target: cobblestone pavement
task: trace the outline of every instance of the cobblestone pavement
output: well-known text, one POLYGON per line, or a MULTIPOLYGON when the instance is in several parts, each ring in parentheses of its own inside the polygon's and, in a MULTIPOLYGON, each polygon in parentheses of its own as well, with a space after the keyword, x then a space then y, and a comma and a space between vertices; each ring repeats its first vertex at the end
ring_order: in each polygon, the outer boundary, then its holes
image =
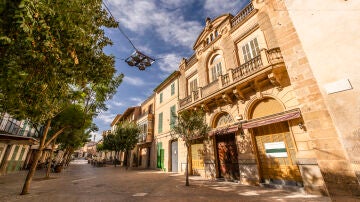
POLYGON ((30 194, 23 196, 19 195, 27 172, 23 171, 4 176, 0 176, 0 201, 65 201, 65 202, 78 201, 162 201, 258 201, 331 201, 328 197, 310 195, 294 192, 250 186, 246 186, 235 183, 227 182, 217 182, 205 180, 198 177, 190 177, 190 187, 184 186, 185 182, 185 178, 183 175, 152 170, 126 170, 123 168, 110 166, 104 167, 93 167, 83 160, 75 160, 69 167, 58 174, 51 173, 52 178, 48 180, 44 180, 45 171, 38 171, 35 176, 31 184, 30 194))

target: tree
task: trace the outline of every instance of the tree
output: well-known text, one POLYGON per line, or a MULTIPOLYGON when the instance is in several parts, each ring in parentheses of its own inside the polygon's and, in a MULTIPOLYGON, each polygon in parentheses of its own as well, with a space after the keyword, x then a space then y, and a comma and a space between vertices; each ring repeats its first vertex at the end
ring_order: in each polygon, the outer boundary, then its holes
POLYGON ((181 112, 180 112, 178 116, 174 115, 172 116, 176 116, 177 120, 173 127, 171 132, 171 136, 175 138, 181 138, 185 143, 186 149, 187 147, 186 169, 186 186, 189 186, 188 166, 188 162, 190 158, 190 150, 192 141, 195 139, 203 138, 207 136, 207 134, 210 130, 209 126, 206 123, 205 116, 205 112, 202 110, 186 110, 181 112))
POLYGON ((39 149, 34 158, 34 162, 26 178, 21 194, 28 194, 31 180, 35 172, 38 160, 43 150, 51 141, 65 131, 64 127, 53 133, 52 139, 47 141, 47 136, 51 126, 52 119, 68 107, 71 103, 78 102, 79 97, 89 98, 84 100, 97 100, 88 108, 94 116, 98 109, 104 109, 104 102, 109 99, 121 82, 123 75, 115 76, 114 58, 105 54, 102 48, 113 43, 104 34, 103 27, 114 27, 118 26, 114 19, 107 15, 106 11, 102 8, 102 0, 63 1, 55 0, 51 1, 41 0, 14 0, 1 3, 0 14, 0 66, 0 113, 5 111, 17 119, 28 119, 35 127, 44 126, 44 131, 41 135, 39 149))
MULTIPOLYGON (((127 158, 127 151, 131 150, 135 147, 138 142, 138 138, 141 131, 140 129, 135 122, 125 121, 118 123, 116 130, 115 131, 116 142, 117 141, 119 147, 119 151, 125 152, 125 158, 127 158)), ((127 162, 125 162, 127 167, 127 162)))
POLYGON ((119 144, 120 144, 117 137, 113 134, 109 133, 111 134, 106 135, 103 140, 103 148, 104 150, 115 151, 115 158, 113 159, 113 163, 116 168, 116 166, 118 153, 120 150, 119 144))

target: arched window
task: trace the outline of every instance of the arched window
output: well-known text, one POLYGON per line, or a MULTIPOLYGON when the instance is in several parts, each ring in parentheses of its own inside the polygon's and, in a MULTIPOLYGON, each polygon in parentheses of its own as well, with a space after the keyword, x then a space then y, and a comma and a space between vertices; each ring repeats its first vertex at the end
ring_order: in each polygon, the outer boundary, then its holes
POLYGON ((221 57, 220 55, 216 55, 211 61, 210 63, 209 74, 210 82, 212 82, 216 80, 217 80, 218 76, 222 75, 223 70, 222 67, 221 57))
POLYGON ((219 31, 215 30, 215 38, 218 36, 218 32, 219 31))
POLYGON ((206 39, 207 44, 209 44, 209 38, 206 39))
POLYGON ((214 37, 213 38, 213 34, 210 34, 210 41, 213 41, 214 37))
POLYGON ((216 118, 216 119, 213 125, 213 128, 217 128, 220 127, 225 126, 233 122, 233 120, 231 116, 227 113, 226 112, 221 114, 216 118))

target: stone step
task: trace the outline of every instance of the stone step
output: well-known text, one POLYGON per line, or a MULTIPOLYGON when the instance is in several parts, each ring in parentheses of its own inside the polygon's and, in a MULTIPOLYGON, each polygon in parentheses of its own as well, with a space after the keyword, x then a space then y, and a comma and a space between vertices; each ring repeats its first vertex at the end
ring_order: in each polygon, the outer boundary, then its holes
POLYGON ((305 192, 304 187, 295 186, 287 185, 276 184, 268 183, 260 183, 260 187, 270 188, 277 189, 287 190, 287 191, 303 193, 304 194, 305 192))

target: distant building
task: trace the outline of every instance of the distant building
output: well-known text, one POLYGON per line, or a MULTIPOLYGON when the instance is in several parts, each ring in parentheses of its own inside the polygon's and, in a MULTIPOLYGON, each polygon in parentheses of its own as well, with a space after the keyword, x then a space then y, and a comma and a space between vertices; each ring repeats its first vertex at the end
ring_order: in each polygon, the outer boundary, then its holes
MULTIPOLYGON (((13 118, 8 114, 1 114, 0 121, 0 175, 3 175, 7 173, 18 171, 21 169, 28 167, 32 160, 32 154, 36 152, 34 152, 34 145, 38 144, 38 141, 34 137, 37 132, 33 126, 29 122, 25 120, 19 121, 13 118)), ((41 130, 41 128, 38 129, 41 130)))

